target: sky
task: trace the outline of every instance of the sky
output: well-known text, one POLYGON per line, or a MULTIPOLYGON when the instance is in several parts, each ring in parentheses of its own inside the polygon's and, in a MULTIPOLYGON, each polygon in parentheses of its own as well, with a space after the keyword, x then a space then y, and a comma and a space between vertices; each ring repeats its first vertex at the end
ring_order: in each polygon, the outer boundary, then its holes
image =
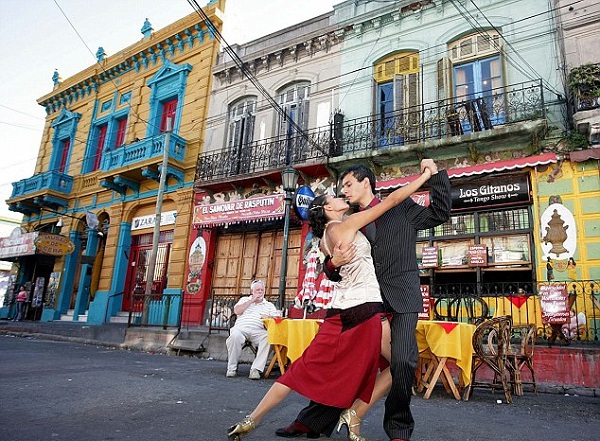
MULTIPOLYGON (((9 211, 5 202, 12 194, 12 183, 33 176, 44 127, 45 111, 35 100, 53 91, 52 76, 56 68, 63 80, 95 64, 97 47, 102 47, 109 56, 140 40, 142 36, 140 30, 147 17, 155 32, 195 11, 186 0, 108 0, 101 2, 74 0, 0 0, 2 56, 0 56, 0 72, 4 72, 0 85, 0 217, 21 218, 20 214, 9 211)), ((224 38, 230 44, 247 42, 329 11, 344 0, 226 0, 224 38)), ((199 6, 205 6, 209 0, 197 0, 199 6)))

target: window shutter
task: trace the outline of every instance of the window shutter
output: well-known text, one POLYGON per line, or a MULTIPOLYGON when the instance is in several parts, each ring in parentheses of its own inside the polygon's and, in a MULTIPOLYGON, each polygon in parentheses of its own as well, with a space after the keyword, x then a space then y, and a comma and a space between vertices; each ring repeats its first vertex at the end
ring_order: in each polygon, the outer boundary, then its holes
POLYGON ((253 140, 253 134, 254 128, 255 116, 251 114, 248 114, 244 119, 245 126, 244 135, 244 139, 243 143, 246 145, 252 144, 253 140))
POLYGON ((107 125, 103 125, 98 128, 98 137, 94 154, 94 159, 92 171, 98 170, 100 166, 102 155, 104 145, 106 137, 107 129, 107 125))
POLYGON ((171 129, 175 123, 175 119, 178 99, 174 99, 173 100, 166 102, 163 104, 161 120, 160 127, 160 133, 167 131, 167 119, 170 118, 171 120, 171 129))
POLYGON ((60 160, 58 170, 60 173, 64 173, 66 169, 67 161, 67 159, 69 155, 70 143, 70 139, 65 139, 65 140, 61 142, 62 146, 62 148, 60 160))
POLYGON ((438 89, 437 97, 439 101, 443 101, 452 97, 452 92, 451 77, 452 73, 451 68, 451 63, 449 58, 445 57, 437 61, 437 85, 438 89))
POLYGON ((403 75, 394 75, 394 106, 394 111, 400 111, 404 110, 405 106, 405 79, 403 75))
POLYGON ((127 118, 123 118, 123 119, 118 120, 118 124, 116 137, 115 142, 115 147, 119 147, 123 145, 124 143, 126 128, 127 122, 127 118))

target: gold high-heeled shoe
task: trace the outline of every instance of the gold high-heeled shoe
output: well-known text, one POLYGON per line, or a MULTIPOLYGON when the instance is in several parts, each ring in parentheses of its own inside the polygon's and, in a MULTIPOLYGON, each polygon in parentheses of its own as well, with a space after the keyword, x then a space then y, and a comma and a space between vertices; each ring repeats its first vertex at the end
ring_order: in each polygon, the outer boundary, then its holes
POLYGON ((256 425, 252 417, 248 415, 244 419, 228 429, 228 441, 241 441, 242 437, 246 435, 255 429, 256 425))
POLYGON ((345 409, 340 416, 337 427, 337 433, 339 433, 343 425, 346 425, 348 429, 348 439, 351 441, 367 441, 365 438, 351 431, 351 428, 360 427, 362 420, 357 415, 355 409, 345 409), (352 422, 353 419, 358 422, 352 423, 352 422))

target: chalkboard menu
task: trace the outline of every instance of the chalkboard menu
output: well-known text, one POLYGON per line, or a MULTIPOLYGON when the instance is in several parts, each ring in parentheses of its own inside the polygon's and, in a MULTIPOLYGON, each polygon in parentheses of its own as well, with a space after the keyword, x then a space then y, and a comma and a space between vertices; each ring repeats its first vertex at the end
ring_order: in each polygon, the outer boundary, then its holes
POLYGON ((483 266, 487 266, 488 262, 487 260, 488 256, 487 250, 487 246, 483 245, 470 245, 468 251, 468 258, 469 266, 474 267, 483 266))
POLYGON ((438 247, 423 247, 422 252, 422 268, 434 268, 439 266, 439 261, 438 257, 439 255, 438 251, 438 247))
POLYGON ((567 323, 570 317, 568 302, 567 288, 565 283, 558 283, 556 284, 542 284, 539 288, 539 292, 542 322, 549 324, 562 324, 567 323))
POLYGON ((430 320, 430 314, 431 304, 430 299, 429 285, 420 285, 420 288, 422 296, 423 304, 423 308, 421 312, 419 312, 418 317, 419 320, 430 320))

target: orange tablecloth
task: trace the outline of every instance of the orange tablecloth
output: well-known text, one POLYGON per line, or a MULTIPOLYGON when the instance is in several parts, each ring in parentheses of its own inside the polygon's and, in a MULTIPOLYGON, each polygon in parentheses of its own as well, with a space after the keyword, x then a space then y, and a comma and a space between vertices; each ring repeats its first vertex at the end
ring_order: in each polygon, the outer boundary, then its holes
MULTIPOLYGON (((436 363, 442 362, 440 369, 444 368, 447 360, 453 361, 460 370, 461 378, 460 384, 464 386, 470 384, 471 378, 471 371, 473 350, 472 339, 476 327, 470 324, 455 322, 419 321, 417 324, 416 335, 419 352, 425 356, 432 354, 436 359, 436 363)), ((438 378, 433 378, 434 383, 438 378)))
POLYGON ((268 333, 268 341, 273 347, 275 354, 271 362, 267 371, 269 374, 275 362, 281 360, 279 364, 281 373, 284 374, 284 368, 281 364, 285 364, 286 356, 290 361, 294 361, 299 358, 311 342, 318 331, 322 320, 306 319, 278 319, 269 318, 263 320, 268 333))

